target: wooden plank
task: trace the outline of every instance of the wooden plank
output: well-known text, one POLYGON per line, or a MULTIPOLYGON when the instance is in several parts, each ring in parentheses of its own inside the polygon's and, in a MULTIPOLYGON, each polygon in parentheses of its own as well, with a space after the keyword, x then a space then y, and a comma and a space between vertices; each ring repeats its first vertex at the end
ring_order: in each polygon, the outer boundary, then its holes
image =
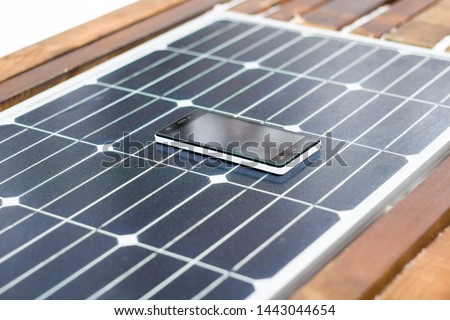
POLYGON ((292 295, 292 299, 372 299, 386 287, 404 267, 411 260, 425 247, 435 239, 439 232, 445 229, 450 223, 450 159, 446 159, 433 173, 429 178, 424 181, 392 209, 378 220, 356 239, 309 281, 292 295))
POLYGON ((297 15, 301 16, 302 15, 309 12, 330 1, 331 0, 294 0, 286 3, 281 4, 279 10, 274 13, 269 15, 268 17, 271 18, 286 21, 293 19, 297 15))
POLYGON ((449 16, 450 8, 450 0, 443 0, 426 10, 415 18, 408 22, 392 33, 387 36, 388 41, 389 40, 430 48, 434 46, 446 36, 450 34, 450 20, 449 16))
POLYGON ((303 16, 302 23, 326 28, 334 30, 339 30, 352 23, 359 18, 367 14, 381 6, 393 0, 366 0, 362 1, 346 0, 334 0, 303 16))
POLYGON ((265 11, 273 6, 283 2, 287 0, 248 0, 241 3, 234 7, 230 8, 230 11, 232 11, 249 14, 256 14, 265 11))
POLYGON ((409 263, 407 268, 396 278, 378 298, 381 299, 412 299, 416 300, 423 299, 450 299, 450 228, 447 228, 439 237, 419 254, 413 261, 409 263))
POLYGON ((439 0, 400 0, 392 5, 388 11, 378 16, 354 30, 351 32, 358 34, 376 38, 380 38, 383 34, 396 27, 404 23, 420 12, 427 8, 431 5, 436 3, 439 0))
POLYGON ((12 77, 71 51, 95 41, 145 19, 182 3, 187 0, 144 0, 137 2, 82 25, 30 46, 6 56, 0 59, 0 83, 12 77))
POLYGON ((145 20, 77 49, 49 61, 0 84, 0 110, 3 110, 67 79, 85 70, 133 47, 192 18, 205 12, 221 1, 219 0, 191 0, 169 10, 145 20))

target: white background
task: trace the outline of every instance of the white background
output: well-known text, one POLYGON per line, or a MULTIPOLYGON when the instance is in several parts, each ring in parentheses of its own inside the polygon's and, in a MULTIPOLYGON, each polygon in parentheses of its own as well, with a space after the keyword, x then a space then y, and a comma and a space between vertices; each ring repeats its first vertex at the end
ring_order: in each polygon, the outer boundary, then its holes
POLYGON ((40 41, 67 30, 134 2, 137 0, 0 0, 0 57, 40 41))

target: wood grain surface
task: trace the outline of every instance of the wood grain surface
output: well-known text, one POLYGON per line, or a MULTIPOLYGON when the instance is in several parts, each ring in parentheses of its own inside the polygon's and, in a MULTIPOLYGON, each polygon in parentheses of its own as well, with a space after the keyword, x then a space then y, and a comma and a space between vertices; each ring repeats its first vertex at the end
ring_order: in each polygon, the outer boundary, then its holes
MULTIPOLYGON (((423 182, 391 210, 379 219, 368 229, 355 240, 308 282, 292 295, 292 299, 371 299, 380 293, 402 270, 407 263, 417 256, 420 251, 434 240, 438 234, 450 224, 450 159, 447 159, 430 177, 423 182)), ((406 294, 404 298, 410 298, 406 294)))
POLYGON ((354 2, 354 0, 334 0, 303 16, 302 22, 306 24, 335 30, 339 30, 352 23, 359 18, 378 8, 380 6, 393 1, 391 0, 367 0, 354 2))
POLYGON ((144 0, 137 2, 82 25, 30 46, 6 56, 0 59, 0 83, 12 77, 71 51, 86 45, 129 26, 161 12, 165 11, 174 6, 184 2, 187 0, 144 0))
POLYGON ((230 11, 232 11, 249 14, 256 14, 264 11, 268 9, 273 6, 283 2, 287 0, 248 0, 236 6, 231 8, 230 11))
POLYGON ((450 299, 450 228, 447 228, 433 243, 426 248, 412 261, 408 265, 403 271, 377 298, 384 299, 450 299))
POLYGON ((133 47, 198 15, 208 10, 216 4, 224 1, 216 0, 191 0, 159 14, 134 24, 117 32, 50 60, 46 63, 33 68, 6 81, 0 83, 0 110, 3 110, 65 80, 89 68, 113 57, 133 47))
POLYGON ((450 0, 441 0, 440 2, 426 10, 391 34, 387 35, 387 39, 394 41, 430 48, 434 46, 446 36, 450 34, 450 0))
POLYGON ((414 16, 431 5, 439 1, 437 0, 399 0, 390 7, 388 11, 378 16, 354 30, 351 32, 358 34, 378 38, 393 28, 401 25, 409 20, 414 16))
POLYGON ((292 0, 292 1, 284 3, 280 5, 278 11, 267 16, 270 18, 286 21, 293 19, 296 16, 301 16, 330 1, 331 0, 292 0))

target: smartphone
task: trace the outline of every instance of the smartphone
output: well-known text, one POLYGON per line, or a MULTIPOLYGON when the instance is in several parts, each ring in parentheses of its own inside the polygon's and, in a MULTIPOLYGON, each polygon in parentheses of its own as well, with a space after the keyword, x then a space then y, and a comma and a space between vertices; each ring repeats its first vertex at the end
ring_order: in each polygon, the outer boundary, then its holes
POLYGON ((268 172, 279 175, 283 175, 321 149, 320 140, 316 137, 290 131, 252 121, 240 119, 213 112, 198 109, 161 129, 155 135, 156 142, 188 150, 268 172))

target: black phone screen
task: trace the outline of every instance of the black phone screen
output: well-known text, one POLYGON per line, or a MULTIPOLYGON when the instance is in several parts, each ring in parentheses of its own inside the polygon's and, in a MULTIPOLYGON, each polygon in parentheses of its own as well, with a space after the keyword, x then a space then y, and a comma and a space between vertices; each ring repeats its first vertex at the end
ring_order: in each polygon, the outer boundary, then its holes
POLYGON ((161 130, 158 134, 176 140, 186 142, 203 147, 237 155, 257 161, 281 164, 288 162, 308 149, 319 142, 317 138, 245 120, 234 118, 216 113, 198 110, 184 117, 167 127, 161 130))

